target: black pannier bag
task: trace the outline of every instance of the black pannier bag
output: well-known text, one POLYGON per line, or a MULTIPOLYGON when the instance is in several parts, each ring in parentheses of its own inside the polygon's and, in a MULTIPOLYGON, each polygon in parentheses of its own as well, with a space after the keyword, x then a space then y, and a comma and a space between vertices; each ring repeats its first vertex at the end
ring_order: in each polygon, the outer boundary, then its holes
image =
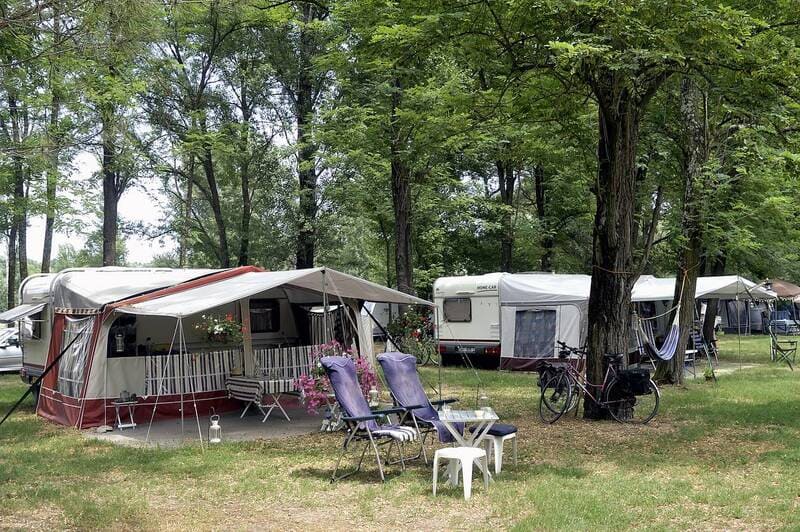
POLYGON ((650 393, 651 390, 649 385, 650 381, 650 370, 643 368, 630 368, 632 369, 620 370, 618 373, 618 378, 625 389, 630 393, 637 395, 642 395, 650 393))
POLYGON ((545 385, 550 379, 554 375, 559 371, 550 363, 543 363, 545 364, 540 364, 537 370, 539 374, 539 380, 538 385, 540 389, 543 389, 545 385))

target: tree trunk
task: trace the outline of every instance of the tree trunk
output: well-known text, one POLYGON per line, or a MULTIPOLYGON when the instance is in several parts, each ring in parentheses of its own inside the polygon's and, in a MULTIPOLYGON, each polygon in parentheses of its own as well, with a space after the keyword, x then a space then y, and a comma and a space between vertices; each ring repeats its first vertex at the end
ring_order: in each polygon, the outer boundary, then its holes
POLYGON ((410 170, 404 160, 403 146, 399 129, 397 112, 401 103, 403 91, 399 78, 395 77, 391 103, 390 119, 391 127, 389 132, 390 136, 392 200, 395 222, 395 262, 397 289, 410 294, 414 294, 413 283, 412 242, 411 225, 411 182, 410 170))
POLYGON ((395 262, 397 289, 406 293, 413 294, 413 271, 411 250, 412 246, 411 227, 411 194, 409 170, 397 154, 393 152, 391 170, 393 207, 395 219, 395 262))
POLYGON ((238 256, 238 265, 243 266, 249 264, 250 235, 251 210, 252 211, 249 177, 250 161, 249 144, 250 124, 251 114, 248 99, 247 84, 243 80, 240 91, 243 122, 239 148, 240 163, 239 168, 241 186, 242 206, 240 230, 240 244, 238 256))
POLYGON ((682 167, 684 186, 682 217, 682 248, 680 252, 676 278, 674 305, 679 305, 679 342, 674 357, 668 362, 659 362, 655 377, 657 380, 674 384, 683 384, 685 352, 694 322, 695 294, 702 253, 702 214, 700 206, 702 191, 702 176, 708 157, 707 130, 705 116, 705 96, 692 79, 686 77, 681 80, 681 96, 680 115, 685 128, 681 139, 682 167))
POLYGON ((498 160, 496 166, 498 175, 499 191, 502 204, 501 229, 501 236, 500 271, 504 272, 508 272, 512 271, 513 244, 514 242, 513 225, 513 210, 516 175, 514 172, 513 165, 508 161, 498 160))
POLYGON ((17 258, 16 250, 17 248, 17 234, 16 227, 12 225, 8 236, 7 257, 7 308, 13 308, 15 303, 17 284, 16 278, 17 258))
MULTIPOLYGON (((707 302, 706 311, 703 324, 703 336, 707 341, 711 341, 714 337, 714 331, 716 323, 716 318, 718 314, 718 309, 719 299, 709 299, 707 302)), ((710 275, 715 276, 724 275, 726 264, 726 256, 724 251, 720 251, 713 259, 710 266, 710 275)))
MULTIPOLYGON (((61 74, 57 67, 58 61, 50 58, 49 80, 51 95, 49 125, 47 133, 47 146, 49 151, 47 155, 48 165, 46 173, 45 225, 41 264, 41 272, 46 273, 50 272, 52 253, 52 245, 56 208, 57 187, 58 181, 61 143, 61 136, 58 131, 61 105, 61 74)), ((61 44, 60 13, 56 4, 53 15, 53 46, 57 49, 61 44)))
MULTIPOLYGON (((628 353, 631 320, 630 309, 632 287, 638 275, 634 273, 633 248, 635 219, 633 206, 635 201, 636 153, 638 141, 638 110, 630 94, 624 89, 610 94, 599 94, 599 112, 598 175, 596 186, 597 203, 593 236, 593 268, 588 309, 588 351, 586 375, 589 383, 602 384, 605 368, 604 353, 628 353)), ((586 418, 595 419, 605 417, 607 413, 591 400, 586 400, 584 414, 586 418)))
POLYGON ((188 174, 183 218, 181 226, 181 235, 179 255, 179 267, 185 268, 187 264, 187 260, 188 244, 191 227, 192 206, 194 181, 195 177, 195 155, 189 155, 188 174))
POLYGON ((208 187, 210 203, 215 222, 219 244, 219 249, 217 253, 221 268, 226 268, 230 267, 230 255, 225 221, 223 215, 217 182, 215 172, 212 149, 210 144, 207 139, 207 130, 205 118, 200 120, 201 133, 204 134, 202 163, 208 187))
MULTIPOLYGON (((103 266, 112 266, 117 264, 117 250, 116 246, 118 226, 118 201, 116 159, 115 147, 110 135, 104 133, 102 145, 103 204, 103 224, 102 228, 103 240, 103 249, 102 262, 103 266)), ((105 132, 107 124, 103 124, 105 132)))
POLYGON ((295 93, 295 116, 297 132, 297 150, 299 197, 299 215, 297 235, 296 268, 310 268, 314 266, 317 206, 317 190, 316 147, 312 140, 310 127, 314 111, 315 87, 312 60, 314 43, 312 36, 304 27, 318 18, 318 7, 310 2, 301 4, 302 16, 298 54, 300 68, 295 93))
POLYGON ((7 98, 9 109, 9 114, 13 149, 12 153, 12 173, 14 186, 13 193, 13 203, 12 223, 16 236, 17 244, 16 248, 20 281, 27 276, 27 211, 25 187, 25 166, 22 151, 22 139, 24 134, 26 118, 24 109, 20 111, 16 89, 9 89, 7 98))
POLYGON ((542 250, 542 255, 540 259, 540 270, 547 272, 552 271, 553 266, 554 238, 551 232, 546 219, 547 212, 546 205, 547 197, 545 187, 545 179, 544 170, 541 165, 536 165, 533 170, 535 193, 535 204, 538 222, 543 235, 540 242, 542 250))

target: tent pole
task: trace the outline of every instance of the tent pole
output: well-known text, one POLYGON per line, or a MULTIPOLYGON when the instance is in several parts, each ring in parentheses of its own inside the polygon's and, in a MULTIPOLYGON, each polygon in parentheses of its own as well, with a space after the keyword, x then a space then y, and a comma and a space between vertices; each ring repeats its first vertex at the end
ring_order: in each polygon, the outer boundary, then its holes
POLYGON ((77 334, 62 350, 42 373, 28 388, 19 399, 11 408, 0 421, 0 426, 4 423, 26 398, 33 391, 34 387, 40 384, 53 368, 55 368, 58 363, 63 356, 72 346, 78 338, 77 334))
POLYGON ((179 330, 179 358, 180 384, 180 416, 181 434, 183 437, 184 431, 184 399, 185 385, 184 378, 185 380, 184 358, 183 343, 181 342, 182 330, 182 320, 179 316, 176 326, 179 330))
POLYGON ((165 358, 165 362, 159 379, 159 383, 156 392, 156 397, 151 415, 150 421, 148 427, 145 443, 149 442, 149 437, 160 396, 166 372, 167 372, 169 360, 172 355, 172 351, 178 330, 178 325, 176 321, 176 327, 174 331, 167 356, 165 358))
MULTIPOLYGON (((195 376, 194 365, 192 365, 192 371, 190 383, 190 387, 192 396, 192 401, 196 420, 201 450, 204 453, 203 438, 199 419, 199 415, 196 402, 195 385, 195 376)), ((182 318, 180 318, 180 340, 184 350, 187 351, 186 348, 183 324, 182 322, 182 318)))
POLYGON ((438 358, 437 379, 438 377, 438 392, 439 400, 443 400, 442 381, 442 354, 439 348, 439 316, 438 305, 434 305, 434 318, 437 325, 435 329, 435 338, 436 350, 438 358))
POLYGON ((324 268, 321 273, 322 273, 322 282, 323 304, 323 318, 324 322, 323 333, 323 337, 324 343, 328 343, 330 338, 328 329, 329 325, 328 320, 329 320, 328 309, 328 302, 327 287, 326 272, 324 268))

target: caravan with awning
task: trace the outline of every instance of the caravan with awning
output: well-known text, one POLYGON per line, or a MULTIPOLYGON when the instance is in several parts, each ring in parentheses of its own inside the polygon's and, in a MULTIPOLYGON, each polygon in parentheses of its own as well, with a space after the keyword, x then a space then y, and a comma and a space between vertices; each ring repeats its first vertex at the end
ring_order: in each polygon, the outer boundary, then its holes
MULTIPOLYGON (((214 408, 219 412, 240 406, 228 398, 225 379, 233 374, 255 375, 265 357, 281 357, 298 350, 310 350, 311 346, 334 338, 365 356, 372 357, 371 332, 359 315, 365 301, 433 305, 426 301, 328 268, 267 272, 253 266, 224 270, 194 270, 95 268, 66 271, 37 281, 42 288, 38 301, 23 295, 23 305, 42 304, 41 338, 25 340, 26 364, 39 370, 53 365, 42 381, 37 414, 58 423, 82 428, 109 424, 114 417, 113 400, 123 396, 137 396, 137 419, 180 417, 186 404, 202 415, 214 408), (203 322, 203 315, 229 316, 242 326, 242 341, 231 345, 211 344, 205 332, 195 327, 203 322), (321 328, 314 322, 326 320, 321 328), (312 309, 329 309, 321 314, 312 309)), ((33 308, 15 308, 0 317, 18 319, 33 308)))
MULTIPOLYGON (((588 304, 592 277, 584 275, 543 274, 509 274, 502 277, 497 285, 500 306, 501 350, 501 369, 535 369, 541 361, 557 358, 559 340, 576 347, 585 345, 588 325, 588 304)), ((666 333, 673 324, 669 323, 669 311, 675 292, 676 278, 661 278, 645 275, 639 278, 634 286, 631 299, 635 310, 645 318, 657 317, 656 330, 666 333)), ((721 299, 737 299, 770 300, 775 298, 775 294, 740 276, 699 277, 695 295, 696 300, 721 299)), ((637 346, 636 338, 632 329, 630 346, 637 346)))

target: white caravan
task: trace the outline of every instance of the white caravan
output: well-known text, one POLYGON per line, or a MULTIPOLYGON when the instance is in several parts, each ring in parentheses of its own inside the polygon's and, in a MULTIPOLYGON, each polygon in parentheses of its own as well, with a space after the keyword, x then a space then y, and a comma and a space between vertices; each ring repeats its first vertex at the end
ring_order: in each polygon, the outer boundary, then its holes
POLYGON ((443 277, 436 280, 433 286, 433 300, 436 306, 439 350, 442 355, 484 355, 500 358, 500 311, 498 295, 498 282, 506 274, 498 272, 475 276, 443 277))

